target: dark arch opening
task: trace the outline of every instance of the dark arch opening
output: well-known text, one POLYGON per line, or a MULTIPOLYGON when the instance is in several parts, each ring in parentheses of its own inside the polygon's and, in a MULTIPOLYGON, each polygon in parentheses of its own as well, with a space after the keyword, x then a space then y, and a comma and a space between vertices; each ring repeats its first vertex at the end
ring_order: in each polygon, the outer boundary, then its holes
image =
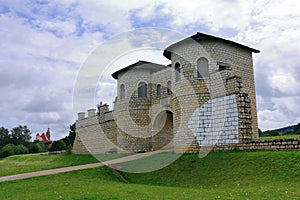
POLYGON ((173 149, 173 136, 174 138, 173 129, 173 114, 171 111, 165 110, 159 113, 156 117, 153 124, 153 128, 152 133, 153 131, 152 140, 152 148, 155 152, 155 150, 164 149, 173 149))

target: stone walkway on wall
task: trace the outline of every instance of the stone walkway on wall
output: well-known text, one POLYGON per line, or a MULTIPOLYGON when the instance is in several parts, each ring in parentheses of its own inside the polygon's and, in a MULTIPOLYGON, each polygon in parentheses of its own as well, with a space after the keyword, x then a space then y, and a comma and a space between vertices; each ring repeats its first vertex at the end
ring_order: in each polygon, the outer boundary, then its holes
POLYGON ((89 164, 74 166, 61 168, 46 170, 34 172, 19 174, 1 177, 0 178, 0 182, 15 180, 24 179, 28 178, 54 174, 72 171, 77 170, 93 168, 99 167, 104 165, 108 165, 130 161, 142 158, 153 155, 159 153, 165 152, 169 152, 169 150, 158 150, 160 151, 156 151, 144 153, 140 153, 124 157, 111 160, 103 162, 89 164))

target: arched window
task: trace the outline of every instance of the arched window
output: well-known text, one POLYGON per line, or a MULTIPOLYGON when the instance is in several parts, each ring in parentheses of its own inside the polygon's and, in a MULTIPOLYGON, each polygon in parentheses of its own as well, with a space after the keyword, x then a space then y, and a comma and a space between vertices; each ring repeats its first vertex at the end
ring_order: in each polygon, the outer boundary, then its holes
POLYGON ((171 81, 168 81, 167 84, 167 94, 171 94, 172 92, 172 90, 171 81))
POLYGON ((156 89, 157 97, 160 97, 161 95, 161 86, 162 85, 158 84, 156 89))
POLYGON ((180 64, 177 62, 175 65, 175 82, 179 82, 180 80, 180 64))
POLYGON ((209 74, 208 71, 208 60, 206 58, 202 57, 203 58, 198 59, 197 64, 197 77, 200 78, 207 78, 209 74))
POLYGON ((123 83, 120 87, 120 99, 125 99, 125 87, 123 83))
POLYGON ((141 98, 147 97, 147 84, 144 82, 142 82, 138 84, 138 97, 141 98))

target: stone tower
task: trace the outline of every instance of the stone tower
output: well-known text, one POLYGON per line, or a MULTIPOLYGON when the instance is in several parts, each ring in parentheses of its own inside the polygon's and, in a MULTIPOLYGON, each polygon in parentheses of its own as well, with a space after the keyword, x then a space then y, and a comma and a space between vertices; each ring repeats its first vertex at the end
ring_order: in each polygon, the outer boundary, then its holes
POLYGON ((51 140, 50 136, 51 138, 50 129, 48 127, 46 134, 46 135, 49 141, 50 140, 51 140))

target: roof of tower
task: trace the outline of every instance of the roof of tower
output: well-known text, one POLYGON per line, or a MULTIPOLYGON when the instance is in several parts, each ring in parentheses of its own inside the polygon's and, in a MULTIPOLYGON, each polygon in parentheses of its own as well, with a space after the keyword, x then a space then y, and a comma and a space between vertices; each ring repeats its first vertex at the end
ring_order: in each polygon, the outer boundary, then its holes
POLYGON ((163 54, 166 58, 171 59, 171 48, 176 46, 187 41, 187 40, 194 39, 194 40, 199 42, 202 41, 221 41, 228 44, 233 45, 238 47, 243 48, 250 51, 255 53, 259 53, 260 51, 256 49, 252 48, 242 44, 237 43, 233 41, 210 35, 198 32, 196 34, 182 40, 171 45, 164 50, 163 54))
POLYGON ((150 73, 156 72, 168 67, 169 66, 159 64, 146 61, 139 60, 139 61, 128 66, 117 71, 112 74, 112 76, 114 79, 118 79, 118 75, 121 73, 123 73, 133 69, 142 69, 149 70, 150 73))

